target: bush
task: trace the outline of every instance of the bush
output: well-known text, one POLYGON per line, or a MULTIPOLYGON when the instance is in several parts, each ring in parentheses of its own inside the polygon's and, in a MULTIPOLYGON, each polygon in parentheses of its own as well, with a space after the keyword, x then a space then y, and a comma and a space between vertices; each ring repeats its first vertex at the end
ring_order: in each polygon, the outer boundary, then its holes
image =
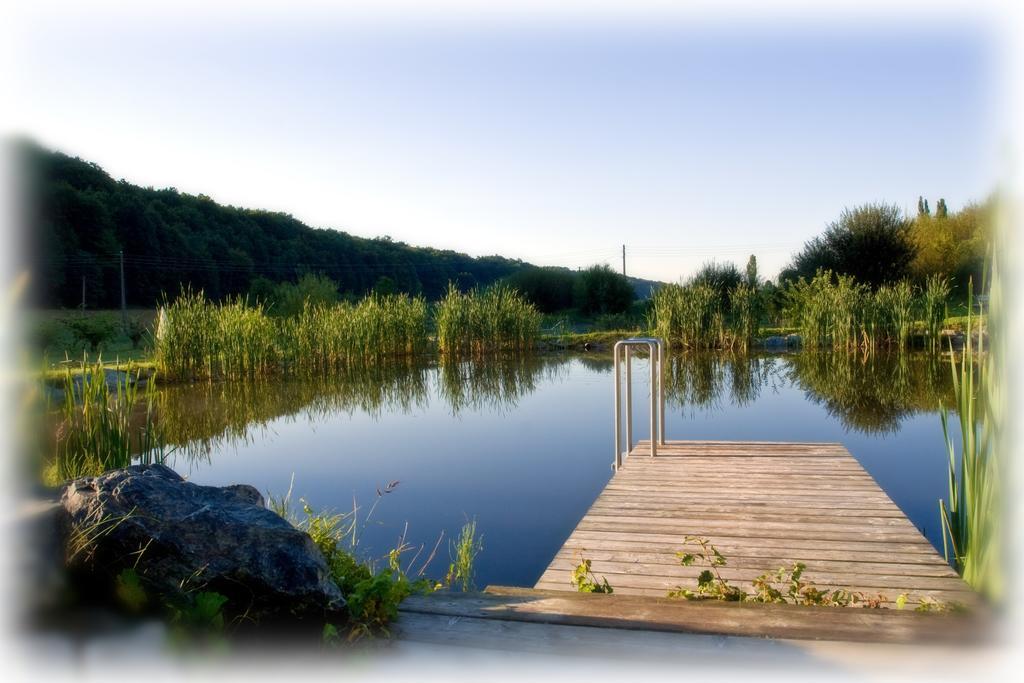
POLYGON ((519 291, 542 313, 552 313, 572 308, 574 299, 574 288, 578 277, 576 273, 563 268, 531 268, 522 270, 506 278, 503 282, 519 291))
POLYGON ((823 234, 806 243, 782 274, 784 279, 794 280, 800 277, 810 280, 820 271, 826 270, 838 275, 851 275, 858 283, 867 285, 874 289, 886 283, 903 280, 910 275, 910 265, 916 253, 910 234, 911 223, 897 206, 884 204, 868 204, 857 208, 844 210, 838 221, 831 223, 823 234))
POLYGON ((323 275, 308 273, 303 275, 295 282, 284 282, 275 284, 264 278, 256 278, 250 290, 250 296, 256 301, 264 305, 271 314, 284 317, 296 315, 301 312, 307 303, 313 305, 335 303, 338 299, 338 283, 323 275))

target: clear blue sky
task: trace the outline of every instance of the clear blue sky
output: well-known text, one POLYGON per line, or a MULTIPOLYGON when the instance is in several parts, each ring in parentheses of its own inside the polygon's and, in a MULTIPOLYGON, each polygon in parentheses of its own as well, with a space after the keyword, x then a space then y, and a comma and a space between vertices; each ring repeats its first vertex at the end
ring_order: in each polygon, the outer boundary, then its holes
POLYGON ((392 15, 357 21, 342 15, 293 14, 269 19, 61 12, 29 14, 21 43, 18 126, 44 144, 98 162, 112 174, 143 185, 172 186, 231 204, 285 211, 312 225, 483 254, 498 253, 539 263, 581 266, 605 260, 618 267, 620 244, 629 244, 631 274, 673 281, 712 257, 742 263, 754 252, 769 276, 845 206, 884 200, 914 210, 918 194, 945 199, 954 209, 995 189, 999 144, 1006 138, 995 117, 996 57, 984 28, 968 19, 932 24, 904 16, 859 22, 834 14, 801 22, 710 15, 699 19, 653 18, 611 22, 581 20, 421 22, 418 17, 392 15))

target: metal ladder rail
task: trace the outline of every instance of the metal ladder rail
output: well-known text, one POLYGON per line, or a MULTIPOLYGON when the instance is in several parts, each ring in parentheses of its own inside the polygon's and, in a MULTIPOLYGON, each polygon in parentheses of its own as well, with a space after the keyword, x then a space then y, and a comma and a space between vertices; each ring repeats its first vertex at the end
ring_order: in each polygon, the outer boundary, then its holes
POLYGON ((651 337, 636 337, 617 341, 613 348, 614 361, 615 427, 614 431, 615 445, 615 456, 612 468, 616 470, 622 465, 624 455, 628 455, 632 448, 633 443, 631 347, 647 347, 649 352, 651 385, 650 404, 651 457, 657 456, 657 445, 665 443, 665 427, 664 364, 667 345, 662 339, 651 337), (622 379, 621 360, 625 360, 626 388, 626 449, 624 454, 621 448, 622 442, 622 379))

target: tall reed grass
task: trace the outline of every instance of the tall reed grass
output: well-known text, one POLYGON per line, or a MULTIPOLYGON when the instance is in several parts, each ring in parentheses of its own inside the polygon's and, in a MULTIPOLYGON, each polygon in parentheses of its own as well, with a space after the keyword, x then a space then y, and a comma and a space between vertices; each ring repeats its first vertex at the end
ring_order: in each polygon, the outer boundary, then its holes
POLYGON ((529 350, 534 347, 540 331, 541 313, 516 290, 504 285, 498 285, 481 290, 475 289, 464 293, 451 284, 446 295, 437 305, 435 313, 438 345, 444 355, 478 355, 496 352, 513 352, 529 350))
POLYGON ((419 354, 425 350, 427 338, 427 304, 423 298, 400 295, 371 295, 356 303, 306 304, 297 317, 280 319, 280 347, 288 368, 296 374, 315 374, 338 370, 349 365, 419 354))
MULTIPOLYGON (((1004 364, 1006 346, 1001 336, 1002 296, 997 267, 993 264, 989 300, 989 327, 995 332, 987 354, 982 347, 984 336, 979 331, 977 344, 969 331, 960 362, 951 356, 958 434, 952 432, 945 408, 940 411, 948 458, 948 501, 939 500, 946 559, 951 562, 967 583, 993 601, 997 601, 1005 594, 1002 515, 1004 506, 1003 485, 1007 472, 1002 456, 1005 446, 1000 440, 1005 407, 1004 364)), ((969 311, 967 330, 972 330, 969 311)))
POLYGON ((94 476, 110 469, 131 465, 134 453, 143 461, 162 461, 164 453, 163 443, 154 420, 154 379, 150 376, 140 394, 140 373, 129 366, 126 372, 114 374, 109 381, 101 361, 89 366, 83 361, 80 374, 66 368, 63 385, 63 398, 59 412, 53 475, 48 479, 62 481, 83 476, 94 476))

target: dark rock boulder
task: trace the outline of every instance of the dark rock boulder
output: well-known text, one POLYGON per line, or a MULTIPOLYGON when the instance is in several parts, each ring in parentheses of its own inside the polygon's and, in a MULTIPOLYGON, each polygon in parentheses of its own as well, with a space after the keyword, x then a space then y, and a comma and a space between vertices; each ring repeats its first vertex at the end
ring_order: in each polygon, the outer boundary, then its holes
POLYGON ((344 609, 344 600, 329 575, 327 564, 309 536, 266 508, 261 494, 251 486, 239 485, 220 488, 189 483, 164 465, 138 465, 72 481, 62 491, 59 523, 71 570, 110 579, 126 567, 134 567, 148 590, 157 593, 164 602, 186 602, 196 591, 216 591, 228 597, 231 611, 259 620, 282 617, 322 617, 344 609))

